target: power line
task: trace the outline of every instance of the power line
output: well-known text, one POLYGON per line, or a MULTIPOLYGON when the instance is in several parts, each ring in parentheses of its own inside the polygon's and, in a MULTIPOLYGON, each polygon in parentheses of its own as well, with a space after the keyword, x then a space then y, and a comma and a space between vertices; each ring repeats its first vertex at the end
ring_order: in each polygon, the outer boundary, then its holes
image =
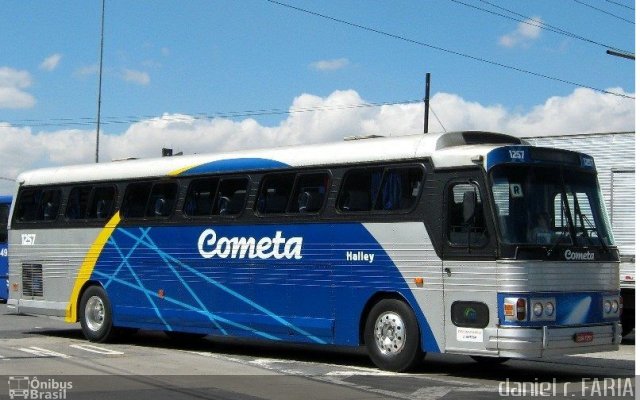
POLYGON ((596 7, 578 0, 574 0, 575 2, 605 14, 613 17, 631 24, 635 25, 635 22, 619 16, 602 9, 596 7))
POLYGON ((264 0, 270 3, 321 18, 349 26, 406 42, 437 50, 443 52, 459 56, 477 61, 534 76, 578 87, 586 88, 603 93, 630 99, 635 99, 635 97, 609 91, 591 86, 544 74, 509 65, 479 57, 437 46, 424 42, 380 30, 344 20, 284 3, 273 0, 264 0))
POLYGON ((447 131, 440 119, 433 108, 431 104, 429 104, 429 109, 433 114, 444 132, 446 133, 447 131))
MULTIPOLYGON (((204 113, 198 113, 186 116, 163 116, 151 115, 141 116, 103 117, 102 125, 114 125, 135 123, 154 119, 172 121, 211 120, 218 118, 233 118, 263 116, 280 115, 290 115, 309 112, 321 112, 380 107, 394 105, 400 105, 420 103, 422 99, 414 99, 410 100, 372 103, 345 104, 289 109, 267 109, 235 111, 204 113)), ((54 118, 45 120, 29 119, 18 120, 11 122, 8 121, 0 122, 0 127, 4 123, 8 123, 15 127, 47 127, 70 126, 77 126, 81 127, 94 125, 94 118, 86 117, 79 118, 54 118)))
POLYGON ((606 1, 613 4, 626 8, 631 10, 635 10, 635 8, 633 7, 628 6, 624 4, 619 3, 611 0, 604 0, 606 1))
POLYGON ((530 17, 485 0, 478 0, 478 1, 498 9, 519 17, 517 18, 474 5, 465 2, 460 0, 449 0, 455 3, 487 13, 532 26, 545 30, 576 39, 610 49, 625 51, 625 50, 590 39, 545 22, 541 20, 535 20, 530 17))

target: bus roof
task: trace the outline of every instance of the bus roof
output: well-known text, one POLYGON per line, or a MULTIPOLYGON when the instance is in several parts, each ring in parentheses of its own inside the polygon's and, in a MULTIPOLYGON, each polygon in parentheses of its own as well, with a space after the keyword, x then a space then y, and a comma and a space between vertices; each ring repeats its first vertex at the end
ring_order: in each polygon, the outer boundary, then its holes
POLYGON ((119 161, 107 163, 76 165, 40 169, 24 172, 18 176, 17 182, 24 186, 66 183, 116 180, 168 176, 186 176, 210 173, 237 172, 276 169, 291 167, 308 167, 341 164, 352 164, 379 161, 397 161, 431 157, 436 168, 474 165, 473 158, 479 155, 483 155, 499 146, 526 144, 521 139, 503 134, 473 131, 435 134, 425 134, 390 137, 380 137, 321 144, 283 147, 212 154, 204 154, 119 161))

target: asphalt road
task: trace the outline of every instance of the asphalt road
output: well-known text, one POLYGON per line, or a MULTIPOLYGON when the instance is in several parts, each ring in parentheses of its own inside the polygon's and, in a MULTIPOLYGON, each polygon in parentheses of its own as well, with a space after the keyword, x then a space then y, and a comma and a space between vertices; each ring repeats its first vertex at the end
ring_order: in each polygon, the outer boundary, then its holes
POLYGON ((635 338, 633 334, 626 337, 618 351, 557 358, 549 360, 513 360, 501 365, 489 366, 479 364, 465 356, 428 355, 418 369, 406 375, 377 370, 362 351, 250 343, 214 338, 192 341, 171 340, 162 333, 142 331, 118 343, 100 344, 90 343, 83 338, 78 324, 70 325, 56 319, 12 314, 5 305, 0 305, 0 399, 13 398, 98 399, 285 399, 429 399, 562 398, 635 398, 634 372, 635 338))

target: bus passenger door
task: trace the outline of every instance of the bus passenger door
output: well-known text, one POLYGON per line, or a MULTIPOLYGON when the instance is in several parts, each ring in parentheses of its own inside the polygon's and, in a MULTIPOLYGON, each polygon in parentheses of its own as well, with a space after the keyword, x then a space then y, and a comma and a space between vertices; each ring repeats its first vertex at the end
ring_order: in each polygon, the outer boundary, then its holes
POLYGON ((486 192, 482 183, 482 174, 474 171, 462 175, 458 173, 444 185, 443 222, 443 276, 445 343, 445 351, 481 354, 485 348, 483 328, 495 323, 497 306, 496 289, 496 245, 491 222, 486 192))

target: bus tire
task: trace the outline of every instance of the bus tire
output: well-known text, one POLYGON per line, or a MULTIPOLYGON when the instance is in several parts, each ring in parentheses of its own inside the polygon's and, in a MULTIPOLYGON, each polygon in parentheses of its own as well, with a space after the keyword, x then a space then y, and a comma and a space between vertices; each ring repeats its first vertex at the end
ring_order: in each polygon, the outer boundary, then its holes
POLYGON ((384 299, 374 305, 367 317, 364 335, 364 340, 369 356, 375 365, 381 369, 396 372, 403 372, 408 370, 424 359, 424 353, 421 348, 420 332, 417 320, 413 311, 405 302, 393 299, 384 299))
POLYGON ((79 316, 83 333, 86 338, 93 342, 106 342, 114 337, 115 331, 113 324, 111 305, 105 290, 100 286, 91 286, 84 291, 80 303, 79 316))

